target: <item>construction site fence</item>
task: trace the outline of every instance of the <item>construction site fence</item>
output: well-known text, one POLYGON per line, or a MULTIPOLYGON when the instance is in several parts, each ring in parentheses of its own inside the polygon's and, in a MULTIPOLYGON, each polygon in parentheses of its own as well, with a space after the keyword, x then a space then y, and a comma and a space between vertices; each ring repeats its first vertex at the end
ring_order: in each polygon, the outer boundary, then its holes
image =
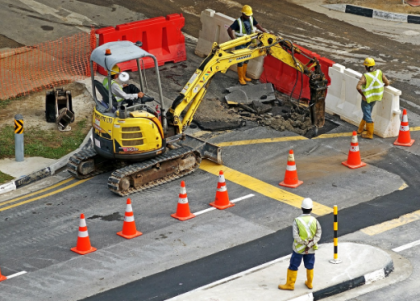
POLYGON ((82 32, 55 40, 34 45, 0 51, 0 100, 4 100, 23 96, 38 91, 66 84, 90 76, 89 60, 91 52, 96 46, 96 38, 94 30, 90 32, 82 32))

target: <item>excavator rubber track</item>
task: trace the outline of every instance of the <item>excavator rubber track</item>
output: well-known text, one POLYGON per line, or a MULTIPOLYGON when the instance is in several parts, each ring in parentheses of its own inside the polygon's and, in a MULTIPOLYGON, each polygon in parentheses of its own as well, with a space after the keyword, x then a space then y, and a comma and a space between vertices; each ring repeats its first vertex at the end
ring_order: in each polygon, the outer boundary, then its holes
POLYGON ((108 180, 108 188, 113 192, 121 196, 125 196, 134 193, 166 183, 187 175, 195 171, 199 167, 202 158, 199 152, 188 146, 181 146, 181 147, 171 150, 154 158, 138 163, 133 164, 117 170, 112 173, 108 180), (185 158, 192 155, 195 156, 196 161, 193 167, 182 171, 175 171, 172 173, 163 177, 144 183, 135 187, 131 185, 127 190, 121 190, 120 185, 121 180, 128 177, 132 177, 136 175, 142 175, 140 174, 165 162, 185 158))
POLYGON ((100 158, 96 151, 92 148, 87 148, 73 155, 69 158, 69 162, 67 164, 67 171, 74 177, 78 179, 84 179, 89 178, 94 176, 111 170, 111 166, 114 164, 102 164, 95 165, 95 169, 91 172, 87 174, 81 174, 79 171, 79 166, 83 163, 91 159, 95 160, 96 158, 100 158), (103 166, 105 165, 108 167, 103 166))

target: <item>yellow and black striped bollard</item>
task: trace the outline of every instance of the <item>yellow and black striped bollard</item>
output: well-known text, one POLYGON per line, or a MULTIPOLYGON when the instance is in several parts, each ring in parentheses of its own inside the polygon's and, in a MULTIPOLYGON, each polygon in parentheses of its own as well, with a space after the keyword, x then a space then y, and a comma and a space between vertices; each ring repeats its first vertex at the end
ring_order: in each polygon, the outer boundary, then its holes
POLYGON ((336 204, 334 207, 334 228, 333 226, 334 232, 334 259, 332 260, 329 261, 334 264, 338 264, 342 262, 342 261, 338 259, 338 208, 336 204))

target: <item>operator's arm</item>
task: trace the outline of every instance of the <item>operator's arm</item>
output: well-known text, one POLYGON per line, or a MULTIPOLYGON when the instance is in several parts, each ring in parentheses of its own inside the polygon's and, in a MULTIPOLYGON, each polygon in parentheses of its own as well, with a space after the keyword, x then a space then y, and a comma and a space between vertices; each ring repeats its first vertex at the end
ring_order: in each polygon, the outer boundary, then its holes
POLYGON ((387 78, 383 72, 382 73, 382 79, 384 83, 385 86, 389 86, 390 84, 390 82, 387 78))
POLYGON ((294 220, 293 225, 293 237, 294 239, 298 244, 307 245, 308 242, 301 239, 301 237, 299 235, 299 231, 297 225, 296 220, 294 220))
POLYGON ((362 91, 362 86, 365 85, 366 85, 366 79, 364 75, 363 74, 357 85, 357 89, 360 95, 361 93, 362 97, 362 100, 365 101, 366 101, 366 97, 364 95, 362 91))
POLYGON ((134 100, 138 99, 138 94, 128 94, 123 91, 118 85, 119 84, 113 83, 111 87, 112 93, 114 95, 120 98, 122 98, 128 100, 134 100))
POLYGON ((262 32, 268 32, 263 28, 262 27, 258 22, 257 22, 255 18, 253 18, 253 26, 254 26, 259 30, 262 32))
POLYGON ((238 30, 239 30, 239 24, 237 20, 235 20, 231 26, 227 29, 228 35, 229 35, 231 39, 236 39, 235 31, 238 30))

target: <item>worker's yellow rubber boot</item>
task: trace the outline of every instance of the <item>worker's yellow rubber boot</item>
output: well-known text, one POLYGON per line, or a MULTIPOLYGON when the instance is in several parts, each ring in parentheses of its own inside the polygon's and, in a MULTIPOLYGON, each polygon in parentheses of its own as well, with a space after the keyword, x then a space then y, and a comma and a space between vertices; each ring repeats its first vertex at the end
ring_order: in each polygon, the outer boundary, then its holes
POLYGON ((364 133, 362 134, 362 138, 369 139, 373 139, 374 125, 373 121, 372 123, 366 123, 366 129, 367 133, 366 134, 364 133))
POLYGON ((313 269, 307 269, 307 281, 305 281, 305 285, 310 289, 314 288, 313 287, 312 283, 313 281, 313 269))
POLYGON ((297 271, 293 271, 289 269, 288 268, 287 275, 287 280, 286 284, 282 285, 279 285, 278 288, 282 290, 294 290, 294 286, 297 278, 297 271))
POLYGON ((246 75, 248 64, 243 64, 243 79, 248 82, 252 81, 252 79, 247 77, 246 76, 246 75))
POLYGON ((359 127, 357 131, 357 134, 362 134, 362 133, 364 130, 365 124, 366 126, 366 121, 362 119, 360 123, 359 127))
POLYGON ((243 72, 243 68, 245 67, 241 66, 243 67, 240 67, 238 65, 237 70, 239 82, 241 85, 245 85, 247 84, 245 80, 244 81, 243 72))

